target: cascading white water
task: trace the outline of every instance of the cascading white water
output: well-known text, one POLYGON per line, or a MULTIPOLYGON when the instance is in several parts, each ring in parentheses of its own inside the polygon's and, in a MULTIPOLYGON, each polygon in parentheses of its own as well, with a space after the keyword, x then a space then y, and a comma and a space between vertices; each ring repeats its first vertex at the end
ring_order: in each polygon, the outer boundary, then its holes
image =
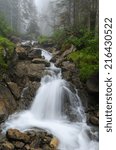
MULTIPOLYGON (((86 123, 86 117, 80 100, 77 94, 78 93, 73 93, 68 87, 68 83, 64 80, 61 77, 61 71, 58 67, 57 69, 51 62, 51 67, 47 68, 47 70, 52 75, 47 75, 42 78, 41 82, 41 86, 38 90, 35 97, 31 107, 29 110, 19 113, 15 114, 9 118, 9 119, 5 124, 5 131, 9 128, 16 128, 22 131, 24 131, 30 128, 35 127, 41 128, 46 130, 51 133, 58 138, 60 143, 58 149, 61 150, 98 150, 98 142, 94 140, 90 139, 87 133, 92 131, 91 130, 91 126, 90 128, 86 123), (79 122, 73 122, 69 121, 67 115, 65 114, 64 107, 65 99, 68 99, 70 103, 72 110, 73 113, 77 115, 78 121, 79 122)), ((43 54, 46 59, 48 60, 52 57, 51 54, 44 50, 42 54, 43 54)))

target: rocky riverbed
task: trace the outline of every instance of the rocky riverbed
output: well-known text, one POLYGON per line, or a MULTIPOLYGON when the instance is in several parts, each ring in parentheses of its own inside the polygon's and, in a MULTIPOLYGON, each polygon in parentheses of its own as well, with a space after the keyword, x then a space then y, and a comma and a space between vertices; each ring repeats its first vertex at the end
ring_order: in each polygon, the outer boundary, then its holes
MULTIPOLYGON (((41 49, 37 46, 27 45, 21 45, 19 42, 15 50, 14 56, 10 65, 9 68, 8 74, 3 75, 3 79, 0 83, 0 123, 2 124, 7 119, 9 115, 17 111, 18 112, 29 108, 32 102, 37 90, 40 85, 40 81, 43 75, 47 74, 46 67, 50 67, 50 63, 43 58, 41 49)), ((98 75, 93 76, 87 80, 86 84, 84 84, 80 81, 78 72, 79 71, 73 62, 71 62, 66 58, 71 52, 75 51, 75 47, 73 45, 64 52, 59 51, 51 47, 46 49, 53 53, 53 57, 50 62, 54 62, 56 66, 62 68, 62 74, 63 78, 67 80, 71 84, 72 90, 77 89, 80 97, 85 108, 85 111, 87 115, 88 124, 98 126, 99 124, 98 97, 99 93, 98 84, 98 75)), ((0 132, 0 146, 1 150, 13 150, 17 149, 26 150, 50 150, 57 149, 58 140, 50 134, 44 131, 37 131, 37 130, 29 132, 23 133, 15 129, 9 129, 5 136, 0 132)), ((68 107, 69 103, 65 103, 65 110, 67 114, 70 110, 68 107)), ((75 116, 69 116, 70 120, 75 116)))

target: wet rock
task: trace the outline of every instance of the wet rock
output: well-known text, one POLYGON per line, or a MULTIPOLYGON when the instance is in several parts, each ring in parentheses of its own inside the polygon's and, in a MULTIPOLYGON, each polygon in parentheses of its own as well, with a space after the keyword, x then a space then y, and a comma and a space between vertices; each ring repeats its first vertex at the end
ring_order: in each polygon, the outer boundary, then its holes
MULTIPOLYGON (((13 150, 17 149, 22 150, 53 150, 57 149, 59 143, 57 139, 58 138, 53 137, 53 135, 48 133, 42 129, 34 128, 34 130, 28 131, 24 133, 23 133, 16 129, 9 129, 6 133, 6 138, 3 139, 5 140, 0 141, 0 148, 1 146, 5 144, 6 145, 4 146, 9 147, 11 146, 6 146, 7 145, 12 145, 13 149, 5 149, 8 150, 13 150), (7 144, 4 143, 9 143, 7 144)), ((0 149, 1 150, 6 150, 4 149, 0 149)))
POLYGON ((0 146, 0 150, 14 150, 14 145, 11 143, 7 141, 6 141, 0 146))
POLYGON ((69 61, 66 61, 62 62, 62 69, 67 70, 72 72, 76 72, 76 68, 74 63, 72 63, 69 61))
POLYGON ((17 141, 15 142, 13 142, 14 147, 18 149, 22 149, 23 148, 25 144, 23 142, 17 141))
POLYGON ((43 75, 44 69, 45 69, 45 65, 43 64, 35 64, 28 61, 24 61, 23 62, 19 62, 15 65, 15 69, 14 72, 17 77, 22 78, 26 77, 27 75, 30 79, 35 80, 39 80, 40 82, 40 80, 43 75))
POLYGON ((44 145, 43 148, 43 150, 51 150, 50 146, 48 145, 44 145))
POLYGON ((72 77, 72 73, 69 71, 63 71, 63 73, 62 74, 64 79, 68 81, 71 81, 72 77))
POLYGON ((10 90, 17 99, 19 99, 20 95, 20 90, 17 84, 13 82, 7 82, 7 84, 10 90))
POLYGON ((9 129, 7 132, 6 136, 9 140, 20 141, 26 143, 30 143, 30 137, 25 133, 23 133, 16 129, 9 129))
POLYGON ((99 119, 95 116, 90 116, 89 120, 91 124, 92 123, 94 125, 98 126, 99 124, 99 119))
POLYGON ((98 73, 93 75, 87 80, 86 84, 88 92, 93 93, 94 95, 94 93, 98 94, 99 92, 99 74, 98 73))
POLYGON ((34 58, 32 61, 32 63, 39 64, 45 64, 46 67, 50 67, 50 63, 44 59, 38 58, 34 58))
POLYGON ((35 48, 30 51, 32 52, 29 52, 28 56, 30 59, 37 58, 41 58, 42 51, 40 50, 42 49, 36 48, 35 48))
POLYGON ((22 47, 31 47, 32 45, 30 40, 25 40, 27 41, 22 41, 21 44, 22 47))
POLYGON ((0 123, 4 121, 5 121, 6 117, 7 119, 8 113, 7 108, 5 102, 5 100, 0 100, 0 123))
POLYGON ((57 67, 61 67, 63 61, 66 61, 64 60, 66 59, 61 57, 57 59, 55 64, 57 67))
POLYGON ((59 144, 59 142, 57 138, 55 137, 51 140, 50 145, 50 147, 56 149, 57 149, 57 148, 59 144))
POLYGON ((5 141, 6 139, 5 134, 2 133, 2 130, 0 126, 0 146, 1 144, 1 143, 5 141))
POLYGON ((28 70, 28 74, 27 75, 32 78, 42 79, 40 78, 43 76, 43 72, 45 68, 45 65, 43 64, 31 64, 27 67, 30 67, 26 70, 28 70))
POLYGON ((23 150, 30 150, 30 146, 28 144, 24 146, 26 147, 23 148, 23 150))
POLYGON ((27 57, 27 51, 24 47, 18 46, 17 45, 15 52, 16 50, 17 55, 18 53, 18 58, 21 59, 26 59, 27 57))
POLYGON ((17 107, 16 102, 12 94, 9 89, 8 89, 6 85, 4 85, 1 81, 0 86, 0 122, 2 122, 6 119, 8 115, 12 113, 16 110, 16 105, 17 107))

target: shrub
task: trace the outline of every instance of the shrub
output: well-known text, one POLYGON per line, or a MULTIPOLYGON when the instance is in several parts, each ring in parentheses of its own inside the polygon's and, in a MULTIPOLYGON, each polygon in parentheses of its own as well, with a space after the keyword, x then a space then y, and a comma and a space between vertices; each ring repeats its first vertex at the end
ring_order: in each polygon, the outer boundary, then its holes
POLYGON ((38 39, 39 44, 45 44, 45 43, 49 42, 49 37, 45 36, 39 36, 38 39))
POLYGON ((6 21, 4 16, 1 14, 0 15, 0 35, 5 36, 9 36, 7 35, 11 34, 12 30, 6 21))
POLYGON ((8 65, 8 61, 9 61, 13 53, 15 45, 6 38, 2 37, 0 37, 0 65, 1 69, 5 70, 6 68, 7 70, 8 65))
POLYGON ((68 59, 72 60, 76 65, 79 69, 80 70, 79 74, 82 81, 86 81, 92 74, 98 71, 99 67, 99 56, 98 52, 95 53, 94 51, 93 53, 87 49, 85 50, 78 51, 71 53, 68 57, 68 59))

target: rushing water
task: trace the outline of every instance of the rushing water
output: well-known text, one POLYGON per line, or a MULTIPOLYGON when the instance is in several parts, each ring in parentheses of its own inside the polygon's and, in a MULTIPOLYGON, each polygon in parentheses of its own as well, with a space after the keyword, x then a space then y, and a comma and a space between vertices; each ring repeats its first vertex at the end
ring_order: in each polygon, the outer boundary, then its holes
MULTIPOLYGON (((16 128, 22 131, 24 131, 33 127, 36 127, 44 129, 51 133, 59 139, 60 143, 58 149, 61 150, 98 150, 98 142, 88 136, 88 133, 93 134, 90 127, 86 124, 86 118, 83 107, 79 98, 77 92, 72 93, 74 92, 69 88, 69 84, 66 81, 62 79, 61 69, 56 67, 51 62, 51 66, 46 70, 52 75, 45 75, 41 80, 41 86, 38 90, 34 99, 32 105, 29 110, 21 112, 22 113, 17 113, 11 116, 5 124, 5 131, 9 128, 16 128), (67 98, 70 103, 71 110, 76 116, 77 114, 78 122, 75 122, 69 121, 68 117, 65 113, 64 108, 65 99, 67 98)), ((42 56, 44 56, 46 60, 50 60, 52 56, 52 54, 47 52, 47 51, 41 49, 42 51, 42 56)))

